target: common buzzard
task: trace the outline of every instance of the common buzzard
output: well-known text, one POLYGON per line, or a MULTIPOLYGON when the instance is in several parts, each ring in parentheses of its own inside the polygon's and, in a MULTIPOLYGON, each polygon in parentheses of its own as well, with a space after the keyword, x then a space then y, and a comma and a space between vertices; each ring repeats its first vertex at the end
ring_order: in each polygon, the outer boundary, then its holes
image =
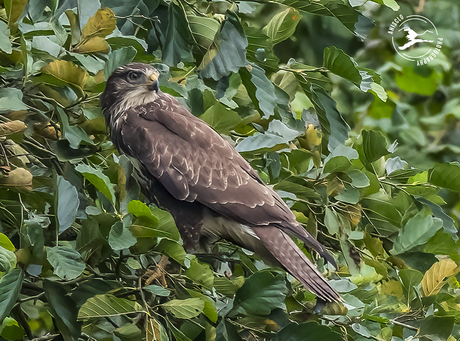
POLYGON ((289 235, 297 237, 333 264, 334 260, 319 242, 315 239, 297 222, 293 213, 276 192, 262 182, 257 173, 232 145, 203 121, 193 115, 172 96, 159 90, 159 72, 152 66, 140 63, 132 63, 116 69, 108 79, 102 98, 102 106, 112 140, 119 151, 130 157, 136 170, 136 175, 147 198, 171 213, 181 234, 186 251, 192 252, 223 238, 257 253, 268 263, 282 266, 312 292, 326 302, 341 301, 339 294, 332 288, 312 263, 296 245, 289 235))

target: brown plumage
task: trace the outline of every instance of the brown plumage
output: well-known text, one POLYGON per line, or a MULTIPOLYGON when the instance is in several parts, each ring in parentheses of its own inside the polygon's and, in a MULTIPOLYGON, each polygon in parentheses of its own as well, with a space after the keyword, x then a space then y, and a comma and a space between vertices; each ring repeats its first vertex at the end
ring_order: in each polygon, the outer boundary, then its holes
POLYGON ((183 238, 185 248, 190 252, 197 251, 202 245, 223 238, 256 252, 268 262, 281 265, 310 290, 325 301, 341 301, 340 296, 327 282, 312 263, 295 244, 288 235, 294 235, 334 264, 333 259, 319 242, 314 239, 296 220, 293 214, 277 193, 263 183, 256 172, 242 156, 223 138, 204 122, 192 114, 172 96, 160 91, 158 85, 159 72, 148 64, 132 63, 115 70, 108 80, 106 89, 102 96, 102 105, 112 140, 118 149, 130 157, 137 171, 137 175, 145 195, 159 206, 170 211, 183 238))

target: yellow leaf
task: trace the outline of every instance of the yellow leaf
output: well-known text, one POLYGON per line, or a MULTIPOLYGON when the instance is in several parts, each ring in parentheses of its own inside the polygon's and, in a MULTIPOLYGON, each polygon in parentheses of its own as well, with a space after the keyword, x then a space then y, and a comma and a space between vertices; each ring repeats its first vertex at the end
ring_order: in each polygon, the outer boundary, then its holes
POLYGON ((101 37, 97 36, 86 40, 82 43, 77 45, 73 50, 74 52, 81 53, 107 53, 110 51, 110 47, 106 40, 101 37))
POLYGON ((306 139, 308 146, 308 150, 312 150, 316 147, 320 146, 322 140, 321 133, 317 130, 313 124, 309 124, 306 131, 306 139))
POLYGON ((15 24, 23 12, 25 8, 28 3, 28 0, 6 0, 4 3, 8 18, 8 26, 10 27, 14 24, 15 24))
POLYGON ((19 187, 28 190, 32 190, 32 183, 33 175, 27 170, 23 168, 17 168, 10 172, 6 178, 0 179, 0 185, 10 187, 19 187))
POLYGON ((26 130, 27 127, 24 122, 17 120, 13 120, 15 121, 12 121, 0 124, 0 136, 5 136, 21 132, 26 130))
POLYGON ((432 265, 432 266, 425 274, 422 280, 422 290, 424 296, 429 296, 437 294, 446 283, 446 278, 453 276, 458 273, 460 269, 457 264, 457 263, 450 259, 441 259, 440 261, 432 265))
POLYGON ((103 38, 112 33, 116 26, 116 20, 114 12, 109 8, 105 8, 103 9, 99 9, 94 16, 90 18, 82 30, 82 34, 81 39, 82 42, 90 38, 95 37, 101 37, 103 38))
POLYGON ((86 82, 87 74, 85 70, 76 65, 71 62, 63 60, 55 60, 44 67, 40 70, 45 73, 49 74, 60 80, 77 86, 82 88, 85 82, 86 82))
POLYGON ((395 296, 401 299, 404 297, 403 290, 402 286, 400 282, 396 280, 389 280, 391 281, 386 281, 382 283, 381 288, 381 294, 382 294, 386 296, 392 295, 390 296, 395 296))

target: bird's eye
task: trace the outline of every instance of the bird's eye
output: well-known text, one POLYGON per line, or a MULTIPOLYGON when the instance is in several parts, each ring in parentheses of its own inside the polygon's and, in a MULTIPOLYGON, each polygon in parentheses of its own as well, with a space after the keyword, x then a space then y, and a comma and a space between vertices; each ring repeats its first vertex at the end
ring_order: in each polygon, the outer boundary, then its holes
POLYGON ((135 81, 139 79, 140 75, 138 72, 130 71, 127 76, 129 81, 135 81))

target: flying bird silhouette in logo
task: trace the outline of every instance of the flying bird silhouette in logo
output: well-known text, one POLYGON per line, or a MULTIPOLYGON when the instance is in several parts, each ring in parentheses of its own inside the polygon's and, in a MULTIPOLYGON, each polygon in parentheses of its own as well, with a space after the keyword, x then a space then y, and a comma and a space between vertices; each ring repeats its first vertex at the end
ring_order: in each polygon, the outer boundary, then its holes
POLYGON ((427 30, 424 32, 420 34, 413 30, 408 26, 404 26, 400 31, 405 30, 403 31, 407 31, 406 38, 408 41, 407 43, 400 47, 397 47, 401 50, 405 50, 410 47, 417 43, 426 42, 432 43, 434 41, 432 40, 417 38, 427 33, 434 33, 431 31, 427 30))

